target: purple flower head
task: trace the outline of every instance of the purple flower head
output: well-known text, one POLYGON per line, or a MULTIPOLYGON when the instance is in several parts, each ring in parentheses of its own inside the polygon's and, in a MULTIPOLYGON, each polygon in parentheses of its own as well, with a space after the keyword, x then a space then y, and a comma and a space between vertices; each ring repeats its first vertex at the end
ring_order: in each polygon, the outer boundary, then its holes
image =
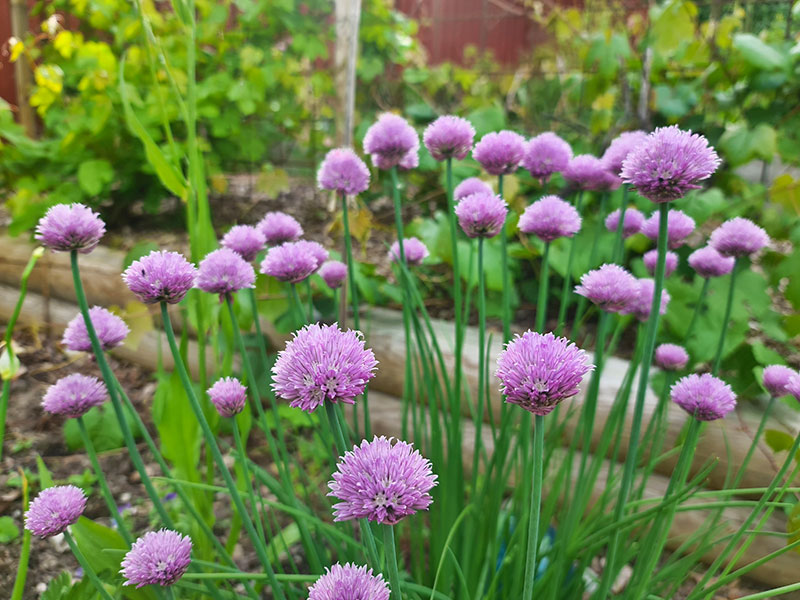
POLYGON ((317 268, 315 271, 329 258, 329 252, 320 244, 318 242, 306 240, 299 240, 293 244, 301 250, 305 251, 313 256, 317 263, 317 268))
POLYGON ((400 164, 403 159, 409 160, 407 155, 412 152, 416 154, 419 148, 419 139, 415 129, 403 118, 393 113, 382 113, 378 119, 368 130, 363 141, 363 146, 365 153, 370 154, 374 165, 381 169, 389 169, 400 164))
POLYGON ((622 133, 612 141, 604 153, 601 159, 606 170, 617 176, 620 174, 624 160, 626 159, 630 152, 647 139, 647 133, 639 130, 622 133))
POLYGON ((734 266, 735 260, 733 257, 727 257, 720 254, 717 250, 710 246, 706 246, 693 252, 688 258, 688 263, 701 277, 706 278, 717 277, 725 275, 731 272, 734 266))
POLYGON ((262 232, 257 228, 253 226, 243 225, 236 225, 227 232, 221 241, 221 245, 234 251, 240 255, 247 262, 252 262, 258 254, 266 245, 266 238, 262 232))
POLYGON ((486 172, 492 175, 501 175, 515 173, 523 157, 525 149, 525 139, 515 132, 504 130, 504 131, 488 133, 475 145, 472 155, 475 160, 480 163, 486 172))
POLYGON ((607 171, 606 170, 605 175, 601 181, 599 181, 596 189, 601 190, 613 191, 618 189, 622 185, 622 180, 611 172, 607 171))
MULTIPOLYGON (((89 316, 101 346, 103 350, 109 350, 122 344, 130 331, 125 322, 118 316, 103 307, 95 306, 89 309, 89 316)), ((77 352, 91 352, 92 348, 85 322, 80 312, 67 324, 61 342, 67 349, 77 352)))
POLYGON ((605 264, 597 269, 585 273, 582 277, 580 283, 575 289, 575 293, 584 296, 602 309, 609 312, 620 312, 630 307, 638 298, 640 291, 639 281, 625 269, 615 264, 605 264))
POLYGON ((272 368, 273 376, 272 388, 278 396, 290 402, 290 406, 312 412, 326 401, 353 404, 356 396, 362 394, 369 380, 374 377, 377 362, 371 349, 365 348, 362 333, 352 330, 342 331, 337 324, 329 325, 311 324, 297 331, 278 356, 272 368))
POLYGON ((654 358, 656 365, 665 370, 681 370, 687 365, 689 358, 688 354, 685 349, 681 346, 674 344, 665 343, 658 346, 655 350, 654 358))
POLYGON ((455 212, 461 227, 469 238, 490 238, 499 234, 504 224, 508 210, 506 202, 498 195, 483 193, 477 193, 462 198, 455 207, 455 212))
POLYGON ((451 115, 447 115, 438 118, 426 128, 423 134, 423 143, 435 160, 442 161, 451 158, 462 160, 467 156, 472 148, 475 134, 474 128, 470 122, 463 118, 451 115))
POLYGON ((375 575, 367 566, 358 566, 348 563, 344 565, 337 563, 326 570, 308 590, 308 600, 390 600, 390 589, 380 573, 375 575))
MULTIPOLYGON (((648 321, 652 307, 655 284, 653 279, 639 279, 639 295, 627 308, 622 311, 622 314, 633 314, 641 321, 648 321)), ((665 314, 670 300, 670 296, 666 289, 662 289, 659 314, 665 314)))
MULTIPOLYGON (((625 212, 622 234, 623 238, 627 238, 640 232, 641 228, 645 221, 644 215, 638 210, 629 206, 625 212)), ((618 227, 621 210, 617 209, 609 214, 605 221, 605 225, 608 231, 616 233, 618 227)))
POLYGON ((265 237, 267 246, 277 246, 286 242, 292 242, 299 239, 304 233, 303 229, 296 219, 286 213, 274 211, 266 214, 256 226, 265 237))
POLYGON ((45 393, 42 402, 43 409, 49 413, 74 418, 82 416, 95 406, 99 406, 104 403, 107 397, 107 390, 104 384, 94 377, 80 374, 70 374, 58 380, 55 384, 50 386, 45 393))
POLYGON ((478 193, 489 194, 494 193, 490 185, 477 177, 472 177, 467 179, 466 179, 454 188, 454 199, 456 202, 467 196, 478 193))
POLYGON ((496 375, 501 383, 501 391, 506 397, 506 402, 518 405, 536 415, 548 415, 562 400, 576 395, 583 376, 594 368, 587 360, 585 352, 563 337, 556 338, 552 333, 542 334, 528 330, 521 337, 517 335, 505 348, 498 357, 496 375))
MULTIPOLYGON (((655 248, 647 252, 643 256, 643 260, 645 267, 650 275, 654 276, 657 264, 658 252, 655 248)), ((668 277, 677 269, 679 259, 677 254, 671 251, 667 251, 665 258, 665 276, 668 277)))
POLYGON ((776 398, 786 395, 789 392, 787 388, 792 378, 797 376, 797 372, 790 368, 783 365, 771 365, 764 368, 763 375, 763 385, 771 395, 776 398))
MULTIPOLYGON (((667 226, 668 248, 675 249, 683 245, 686 239, 695 229, 695 221, 681 210, 671 209, 668 213, 667 226)), ((645 221, 641 228, 641 232, 650 239, 657 242, 658 238, 660 219, 660 212, 656 211, 645 221)))
POLYGON ((736 396, 728 384, 710 374, 706 373, 701 375, 691 374, 679 380, 671 389, 671 399, 687 412, 700 421, 710 421, 722 418, 735 409, 736 403, 736 396))
POLYGON ((307 278, 317 270, 319 264, 317 258, 307 249, 295 242, 287 242, 282 245, 270 248, 260 266, 260 273, 272 276, 281 281, 293 283, 299 282, 307 278))
POLYGON ((225 377, 216 381, 207 391, 209 398, 216 408, 219 414, 223 417, 233 417, 243 410, 246 402, 247 389, 238 379, 231 377, 225 377))
POLYGON ((347 276, 347 267, 343 262, 337 261, 327 261, 319 268, 318 272, 327 285, 332 289, 337 289, 342 286, 347 276))
POLYGON ((571 182, 581 190, 592 190, 609 187, 609 177, 600 159, 592 155, 587 154, 584 154, 573 157, 564 170, 562 174, 565 179, 571 182))
POLYGON ((573 237, 581 228, 581 218, 574 207, 557 196, 548 194, 527 207, 519 219, 518 226, 523 233, 535 235, 545 242, 550 242, 561 237, 573 237))
POLYGON ((736 217, 723 223, 712 232, 708 244, 715 249, 723 256, 734 257, 748 256, 757 252, 769 244, 769 237, 763 228, 746 218, 736 217))
POLYGON ((569 144, 553 132, 545 132, 534 137, 526 143, 521 165, 534 177, 542 181, 547 181, 553 173, 560 172, 566 169, 573 155, 569 144))
POLYGON ((320 189, 329 190, 351 195, 359 194, 368 188, 370 180, 369 169, 362 159, 350 148, 338 148, 328 152, 320 166, 317 176, 317 182, 320 189))
POLYGON ((124 585, 134 585, 138 588, 148 585, 170 586, 177 582, 187 570, 191 561, 192 542, 190 538, 172 530, 162 529, 156 532, 151 531, 136 540, 123 559, 120 572, 125 580, 124 585))
POLYGON ((793 375, 786 386, 786 391, 793 396, 796 400, 800 401, 800 375, 793 375))
POLYGON ((676 126, 658 128, 632 150, 623 161, 621 176, 624 182, 633 185, 638 193, 656 203, 668 202, 684 197, 689 190, 700 188, 699 182, 710 177, 720 165, 721 160, 704 136, 681 130, 676 126))
POLYGON ((105 225, 98 214, 82 204, 60 204, 50 207, 44 216, 39 221, 36 228, 35 238, 41 242, 44 246, 54 251, 66 251, 77 250, 83 253, 89 253, 97 246, 105 231, 105 225))
POLYGON ((123 274, 123 278, 130 289, 139 300, 147 304, 152 304, 162 302, 173 304, 180 302, 194 285, 197 273, 196 268, 182 255, 176 252, 160 251, 154 251, 146 256, 132 263, 123 274))
POLYGON ((84 511, 87 502, 87 498, 81 489, 73 485, 50 487, 42 490, 30 504, 28 510, 25 514, 25 528, 38 537, 47 538, 64 532, 69 526, 77 521, 84 511))
MULTIPOLYGON (((406 263, 412 266, 416 266, 422 263, 425 258, 429 256, 429 252, 425 244, 415 237, 403 239, 403 247, 406 263)), ((400 262, 400 251, 399 242, 395 241, 392 245, 389 252, 389 259, 393 262, 400 262)))
POLYGON ((376 436, 372 441, 363 440, 360 446, 354 446, 353 450, 347 452, 338 464, 330 482, 328 495, 341 500, 334 507, 334 522, 364 518, 379 523, 392 525, 420 510, 426 510, 432 502, 429 492, 436 484, 437 477, 432 471, 431 463, 408 443, 376 436))
POLYGON ((234 251, 224 247, 208 253, 200 263, 196 283, 197 287, 206 292, 220 295, 220 297, 242 289, 255 287, 255 272, 251 264, 234 251))
POLYGON ((382 155, 375 154, 371 155, 371 159, 375 167, 381 170, 388 170, 395 166, 401 171, 408 171, 418 167, 419 163, 419 158, 418 149, 415 148, 410 151, 398 162, 388 160, 384 159, 382 155))

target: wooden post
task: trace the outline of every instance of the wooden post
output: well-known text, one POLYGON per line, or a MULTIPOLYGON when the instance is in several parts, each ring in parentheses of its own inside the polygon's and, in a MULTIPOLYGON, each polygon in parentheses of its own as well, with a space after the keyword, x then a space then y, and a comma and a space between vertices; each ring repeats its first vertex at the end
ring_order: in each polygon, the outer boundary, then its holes
POLYGON ((337 145, 344 146, 352 146, 354 121, 356 82, 356 65, 358 54, 358 41, 361 7, 361 0, 336 0, 335 5, 336 31, 335 56, 335 79, 337 87, 340 91, 339 100, 340 111, 337 126, 337 145))
MULTIPOLYGON (((29 101, 32 82, 32 71, 26 55, 23 53, 16 62, 14 66, 15 81, 17 93, 17 104, 20 121, 29 137, 34 137, 36 130, 36 121, 34 112, 29 101)), ((19 40, 24 40, 28 31, 28 12, 26 0, 11 0, 10 8, 11 26, 12 35, 19 40)))

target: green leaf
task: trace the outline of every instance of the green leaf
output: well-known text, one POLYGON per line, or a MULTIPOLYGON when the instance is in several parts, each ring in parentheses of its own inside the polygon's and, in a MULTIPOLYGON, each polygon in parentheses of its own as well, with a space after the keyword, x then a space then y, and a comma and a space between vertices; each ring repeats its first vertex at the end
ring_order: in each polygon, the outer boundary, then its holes
POLYGON ((178 374, 175 370, 171 375, 163 373, 158 376, 158 383, 153 400, 153 418, 158 430, 163 455, 175 465, 176 477, 190 481, 200 481, 197 467, 200 457, 201 429, 193 414, 189 401, 178 374))
POLYGON ((8 543, 16 539, 20 535, 20 531, 12 517, 6 515, 1 517, 0 518, 0 543, 8 543))
MULTIPOLYGON (((99 407, 93 407, 82 417, 90 439, 96 451, 101 452, 124 447, 124 439, 113 409, 107 405, 99 407)), ((72 452, 84 447, 76 419, 69 419, 64 424, 64 436, 68 447, 72 452)))
MULTIPOLYGON (((789 535, 787 539, 787 545, 796 542, 800 537, 800 503, 796 503, 792 508, 787 519, 787 532, 789 535)), ((795 548, 794 552, 800 552, 800 549, 795 548)))
POLYGON ((37 454, 36 458, 40 487, 41 489, 45 489, 51 487, 55 485, 51 474, 47 468, 41 456, 37 454))
POLYGON ((770 448, 775 452, 780 452, 789 450, 793 446, 794 439, 791 435, 783 431, 770 429, 766 429, 765 432, 765 441, 770 448))
POLYGON ((46 589, 40 597, 40 600, 62 600, 70 590, 72 586, 72 582, 71 573, 64 571, 57 576, 50 580, 46 589))
POLYGON ((697 15, 697 7, 691 2, 680 0, 672 0, 661 5, 655 4, 650 11, 652 43, 653 47, 658 54, 670 56, 674 54, 695 37, 695 19, 697 15))
POLYGON ((733 46, 741 53, 744 60, 754 67, 765 70, 774 70, 787 68, 788 62, 788 57, 784 54, 770 46, 754 35, 747 33, 738 33, 733 36, 733 46))
POLYGON ((140 241, 135 244, 126 254, 123 260, 122 269, 123 271, 135 261, 149 254, 153 251, 159 250, 159 245, 151 241, 140 241))
POLYGON ((775 178, 769 190, 770 198, 772 202, 779 204, 789 211, 791 211, 800 216, 800 181, 794 179, 792 175, 788 173, 784 173, 775 178))
POLYGON ((112 182, 114 176, 113 167, 107 160, 102 159, 86 160, 79 165, 77 176, 79 185, 84 192, 90 196, 96 196, 102 192, 104 187, 112 182))

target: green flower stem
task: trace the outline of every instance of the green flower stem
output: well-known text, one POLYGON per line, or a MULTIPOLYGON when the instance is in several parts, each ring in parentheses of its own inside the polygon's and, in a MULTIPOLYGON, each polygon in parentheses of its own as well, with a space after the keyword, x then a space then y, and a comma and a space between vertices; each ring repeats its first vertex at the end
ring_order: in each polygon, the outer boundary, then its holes
POLYGON ((159 516, 164 525, 169 528, 175 528, 172 520, 167 513, 155 488, 145 468, 140 454, 136 445, 119 397, 115 383, 115 379, 106 359, 89 314, 88 304, 80 277, 77 251, 73 249, 70 253, 72 275, 78 304, 85 323, 94 355, 107 389, 122 434, 131 459, 136 470, 139 474, 143 485, 159 516))
MULTIPOLYGON (((510 324, 511 326, 510 288, 508 258, 507 245, 508 247, 506 225, 504 222, 500 233, 501 247, 502 296, 501 303, 502 309, 503 335, 503 341, 506 342, 511 339, 510 324)), ((498 194, 504 201, 503 179, 503 175, 498 175, 498 194)))
POLYGON ((195 393, 194 388, 176 342, 169 314, 166 303, 162 302, 161 307, 162 320, 174 361, 194 414, 200 425, 206 441, 207 447, 213 454, 216 463, 230 492, 236 509, 242 518, 243 524, 255 548, 258 557, 269 577, 273 593, 280 600, 285 600, 285 596, 275 577, 275 573, 269 560, 263 538, 260 538, 248 513, 237 487, 220 451, 214 435, 203 413, 202 409, 195 393))
POLYGON ((388 573, 392 600, 402 600, 400 580, 397 561, 396 550, 393 527, 392 525, 382 524, 383 532, 385 559, 385 567, 384 571, 388 573))
POLYGON ((82 416, 78 416, 76 419, 81 437, 88 457, 100 485, 100 490, 110 514, 111 519, 117 523, 118 529, 125 543, 130 546, 133 540, 127 528, 121 515, 108 485, 102 469, 99 463, 95 449, 87 430, 82 416))
POLYGON ((482 438, 482 428, 484 412, 486 389, 485 375, 486 371, 486 298, 484 267, 484 237, 478 237, 478 290, 479 336, 478 379, 478 385, 476 403, 477 408, 474 421, 475 431, 472 473, 472 490, 477 489, 477 485, 479 470, 480 449, 482 438))
POLYGON ((546 321, 549 268, 549 256, 550 242, 545 242, 544 249, 541 261, 541 272, 539 280, 539 286, 536 313, 536 331, 540 333, 544 333, 546 321))
POLYGON ((76 542, 69 531, 65 530, 63 533, 65 540, 78 561, 84 572, 91 581, 104 600, 114 600, 108 592, 89 563, 86 558, 80 550, 76 542))
MULTIPOLYGON (((355 274, 355 264, 353 260, 352 245, 349 224, 347 198, 345 192, 340 192, 340 196, 344 234, 345 252, 348 274, 348 289, 352 306, 354 327, 356 329, 360 329, 359 320, 359 305, 355 274)), ((346 303, 346 297, 344 293, 342 295, 342 302, 346 303)), ((342 323, 342 327, 346 327, 346 323, 342 323)))
POLYGON ((698 298, 688 327, 684 337, 684 345, 690 340, 700 314, 705 304, 705 301, 710 283, 710 278, 705 278, 698 298))
MULTIPOLYGON (((649 373, 655 346, 659 321, 667 248, 668 203, 660 203, 659 208, 659 216, 658 255, 655 276, 653 299, 645 336, 640 374, 631 427, 630 439, 618 498, 614 508, 612 521, 618 523, 624 517, 633 483, 638 455, 644 404, 649 382, 649 373)), ((607 597, 617 573, 617 559, 622 541, 622 529, 616 528, 609 543, 606 565, 600 585, 593 598, 603 599, 607 597)))
POLYGON ((237 420, 234 416, 231 420, 235 447, 237 452, 241 458, 241 464, 242 474, 247 486, 248 500, 250 504, 252 513, 255 518, 255 522, 258 534, 261 539, 266 539, 263 526, 262 517, 256 498, 248 466, 247 455, 246 449, 242 439, 237 420))
MULTIPOLYGON (((608 192, 602 192, 599 205, 599 217, 595 225, 594 235, 590 252, 589 265, 589 269, 594 269, 597 263, 598 245, 600 239, 604 228, 604 218, 608 197, 608 192)), ((571 331, 571 339, 576 340, 581 327, 584 314, 588 305, 588 299, 584 296, 580 296, 578 302, 576 312, 571 331)))
POLYGON ((592 435, 594 431, 595 417, 600 384, 605 360, 604 351, 610 317, 610 313, 601 310, 597 332, 594 355, 595 370, 592 374, 589 388, 584 402, 584 406, 580 418, 583 436, 578 488, 580 489, 584 480, 583 476, 590 453, 592 435))
POLYGON ((627 208, 629 188, 629 184, 623 182, 622 187, 622 197, 620 207, 619 221, 616 230, 613 257, 613 261, 618 264, 622 263, 624 256, 624 239, 623 235, 624 231, 624 219, 627 208))
POLYGON ((543 478, 544 446, 544 417, 537 414, 534 418, 533 438, 533 473, 528 531, 524 587, 522 600, 533 600, 533 591, 537 568, 537 555, 539 543, 539 527, 543 478))
MULTIPOLYGON (((297 290, 297 283, 290 283, 292 302, 292 307, 295 314, 295 318, 299 319, 301 326, 305 326, 308 322, 307 322, 305 313, 303 309, 302 303, 297 290)), ((234 320, 234 329, 236 328, 234 320)))
POLYGON ((174 590, 174 586, 166 586, 164 589, 168 600, 176 600, 176 595, 174 590))
MULTIPOLYGON (((32 534, 30 530, 24 528, 23 532, 22 543, 17 563, 16 574, 10 600, 22 600, 26 584, 29 565, 32 538, 32 534)), ((22 485, 22 505, 23 513, 29 509, 29 483, 24 472, 20 473, 22 485)))
POLYGON ((735 260, 734 266, 730 276, 730 283, 724 316, 717 349, 712 368, 712 375, 717 375, 721 363, 728 326, 729 326, 735 292, 736 277, 741 269, 741 259, 737 257, 735 260))
MULTIPOLYGON (((324 402, 325 411, 329 424, 330 428, 333 433, 336 446, 340 457, 343 458, 347 450, 339 416, 334 403, 326 399, 324 402)), ((371 527, 367 519, 359 519, 359 523, 362 536, 366 544, 366 553, 369 561, 373 568, 378 569, 380 564, 378 557, 377 547, 374 538, 371 527)), ((337 457, 333 457, 335 463, 337 457)))
MULTIPOLYGON (((577 236, 573 236, 570 240, 570 248, 568 256, 567 266, 562 287, 561 298, 555 335, 560 335, 565 325, 565 321, 572 294, 571 284, 572 282, 571 276, 576 250, 576 240, 577 236)), ((578 213, 581 213, 583 194, 583 190, 579 190, 577 197, 575 207, 578 213)))
POLYGON ((629 588, 628 597, 634 600, 646 597, 645 589, 665 545, 671 524, 673 520, 677 506, 676 502, 669 503, 677 493, 684 487, 695 452, 702 422, 692 416, 689 426, 676 466, 669 481, 668 486, 663 498, 663 504, 671 503, 667 508, 657 513, 651 533, 647 535, 647 543, 642 546, 643 557, 637 558, 637 566, 633 581, 629 588))
POLYGON ((314 322, 313 311, 313 293, 311 283, 311 278, 307 277, 305 281, 306 283, 306 287, 308 307, 308 322, 310 323, 314 322))

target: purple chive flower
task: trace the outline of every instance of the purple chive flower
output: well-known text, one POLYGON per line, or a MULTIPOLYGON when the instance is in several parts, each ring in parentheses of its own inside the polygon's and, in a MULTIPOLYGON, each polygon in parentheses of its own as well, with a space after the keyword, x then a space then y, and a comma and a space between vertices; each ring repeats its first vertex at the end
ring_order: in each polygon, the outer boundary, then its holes
POLYGON ((763 384, 772 397, 778 398, 788 394, 788 386, 792 378, 797 376, 797 372, 790 368, 783 365, 771 365, 764 368, 763 375, 763 384))
POLYGON ((390 590, 387 583, 380 574, 373 575, 372 569, 365 566, 358 566, 348 563, 344 565, 337 563, 326 570, 308 590, 308 600, 390 600, 390 590))
POLYGON ((317 175, 317 182, 320 189, 334 191, 350 195, 356 195, 366 190, 369 186, 370 176, 369 169, 362 159, 350 148, 337 148, 328 152, 320 166, 317 175))
POLYGON ((489 194, 493 193, 491 186, 482 180, 476 177, 473 177, 466 179, 454 188, 454 199, 456 202, 464 198, 464 197, 478 193, 489 194))
POLYGON ((550 242, 561 237, 573 237, 581 228, 581 218, 575 208, 554 194, 543 197, 527 207, 519 219, 518 226, 523 233, 535 235, 545 242, 550 242))
POLYGON ((173 304, 180 302, 194 285, 197 273, 196 268, 182 255, 176 252, 160 251, 154 251, 146 256, 132 263, 123 274, 123 278, 130 289, 139 300, 147 304, 152 304, 162 302, 173 304))
POLYGON ((25 528, 35 535, 41 538, 47 538, 62 533, 67 530, 68 526, 76 522, 82 514, 87 502, 87 498, 81 489, 73 485, 50 487, 42 490, 30 504, 29 508, 25 515, 25 528))
POLYGON ((621 172, 623 163, 631 151, 648 138, 647 133, 640 130, 623 132, 611 142, 601 158, 605 169, 617 177, 621 172))
MULTIPOLYGON (((95 306, 89 309, 89 316, 101 346, 103 350, 109 350, 122 344, 130 330, 122 319, 105 308, 95 306)), ((66 326, 61 342, 67 349, 77 352, 91 352, 92 348, 85 322, 83 316, 79 312, 66 326)))
POLYGON ((419 148, 419 139, 415 129, 403 118, 393 113, 382 113, 378 119, 368 130, 363 141, 363 146, 365 153, 370 154, 374 165, 381 169, 389 169, 400 164, 404 159, 408 165, 408 154, 412 152, 416 154, 419 148))
POLYGON ((84 205, 76 203, 74 204, 60 204, 50 207, 44 216, 39 221, 36 228, 35 238, 40 241, 42 245, 54 251, 68 251, 77 250, 83 253, 89 253, 97 246, 105 231, 105 225, 99 215, 84 205))
POLYGON ((156 532, 151 531, 136 540, 123 559, 120 572, 125 579, 124 585, 134 585, 138 588, 148 585, 170 586, 178 581, 187 570, 191 561, 192 542, 190 538, 172 530, 162 529, 156 532))
MULTIPOLYGON (((638 210, 629 206, 625 212, 623 224, 623 229, 622 234, 623 238, 628 238, 640 232, 641 228, 645 221, 644 215, 638 210)), ((618 227, 621 210, 617 209, 609 214, 605 221, 605 225, 608 231, 616 233, 618 227)))
POLYGON ((700 188, 699 182, 710 177, 720 165, 721 160, 704 136, 681 130, 676 126, 658 128, 632 150, 623 162, 621 173, 623 181, 635 187, 638 193, 656 203, 668 202, 684 197, 689 190, 700 188))
POLYGON ((274 211, 266 213, 256 226, 265 237, 267 246, 277 246, 286 242, 292 242, 300 238, 304 233, 303 229, 296 219, 286 213, 274 211))
POLYGON ((514 173, 519 166, 525 151, 525 139, 515 132, 504 130, 504 131, 488 133, 475 145, 472 155, 475 160, 480 163, 486 172, 492 175, 501 175, 514 173))
POLYGON ((463 118, 451 115, 447 115, 438 118, 426 128, 423 134, 423 143, 435 160, 442 161, 451 158, 462 160, 467 156, 472 148, 475 134, 474 128, 470 122, 463 118))
POLYGON ((52 414, 61 415, 71 418, 75 418, 85 415, 91 408, 102 405, 107 397, 107 390, 104 384, 94 377, 80 374, 70 374, 58 380, 55 384, 50 386, 45 393, 42 402, 42 406, 45 411, 52 414))
POLYGON ((372 441, 363 440, 360 446, 354 446, 353 450, 347 452, 338 464, 330 482, 328 495, 341 500, 334 507, 334 522, 364 518, 370 521, 392 525, 420 510, 426 510, 432 502, 429 492, 436 484, 437 477, 432 471, 431 463, 408 443, 376 436, 372 441))
POLYGON ((327 261, 319 268, 318 273, 329 287, 332 289, 337 289, 342 286, 347 276, 347 267, 343 262, 337 261, 327 261))
MULTIPOLYGON (((641 321, 647 321, 650 316, 655 288, 655 283, 653 279, 639 279, 639 295, 628 307, 621 311, 622 314, 633 314, 641 321)), ((665 314, 670 300, 670 296, 666 289, 662 289, 659 314, 665 314)))
POLYGON ((655 350, 654 358, 656 365, 665 370, 681 370, 687 365, 689 358, 688 354, 685 349, 681 346, 674 344, 665 343, 658 346, 655 350))
MULTIPOLYGON (((668 248, 675 249, 683 245, 686 239, 695 229, 695 221, 681 210, 670 209, 668 213, 667 226, 668 248)), ((658 238, 660 219, 660 212, 656 211, 645 221, 641 228, 641 232, 650 239, 657 242, 658 238)))
POLYGON ((548 415, 562 400, 576 395, 583 376, 594 368, 587 360, 585 352, 563 337, 556 338, 552 333, 542 334, 528 330, 521 337, 517 335, 505 348, 498 357, 496 375, 501 383, 501 391, 506 397, 506 402, 518 405, 536 415, 548 415))
POLYGON ((221 244, 223 247, 228 248, 239 254, 246 262, 252 262, 258 254, 266 245, 266 238, 262 232, 257 228, 253 226, 243 225, 236 225, 229 230, 222 239, 221 244))
POLYGON ((211 252, 204 257, 199 266, 196 286, 203 291, 223 296, 242 289, 255 287, 255 272, 251 264, 234 251, 228 248, 221 248, 211 252))
POLYGON ((688 263, 701 277, 706 278, 717 277, 725 275, 731 272, 734 266, 735 260, 733 257, 727 257, 722 255, 711 246, 707 246, 694 251, 688 258, 688 263))
MULTIPOLYGON (((422 263, 425 258, 429 256, 429 252, 425 244, 415 237, 403 239, 403 248, 406 262, 412 266, 416 266, 422 263)), ((392 245, 389 252, 389 259, 393 262, 399 262, 400 258, 400 251, 399 242, 395 241, 392 245)))
POLYGON ((317 268, 315 271, 329 258, 329 252, 320 244, 318 242, 306 240, 299 240, 294 243, 296 247, 303 251, 307 252, 313 256, 317 263, 317 268))
POLYGON ((306 249, 295 242, 287 242, 282 245, 270 248, 260 266, 260 272, 284 282, 297 283, 307 278, 317 270, 319 264, 317 258, 306 249))
POLYGON ((245 405, 247 389, 238 379, 231 377, 225 377, 216 381, 207 391, 209 398, 216 408, 219 414, 223 417, 233 417, 242 411, 245 405))
POLYGON ((679 380, 671 389, 671 399, 687 412, 700 421, 710 421, 722 418, 736 408, 736 396, 729 385, 716 377, 707 373, 702 375, 692 374, 679 380))
POLYGON ((476 193, 461 199, 455 207, 455 213, 461 227, 469 238, 490 238, 499 234, 504 224, 508 210, 506 202, 498 195, 482 193, 476 193))
POLYGON ((609 181, 608 174, 599 158, 588 154, 582 154, 572 158, 562 173, 563 177, 582 190, 593 190, 609 186, 609 181))
POLYGON ((585 273, 581 278, 580 285, 575 287, 575 293, 585 297, 602 309, 609 312, 620 312, 630 307, 638 298, 640 291, 639 281, 625 269, 615 264, 605 264, 597 269, 585 273))
POLYGON ((789 381, 786 387, 786 391, 793 396, 796 400, 800 401, 800 375, 794 375, 789 381))
POLYGON ((521 164, 532 176, 543 182, 548 180, 553 173, 561 172, 566 168, 573 156, 572 150, 569 144, 553 132, 545 132, 534 137, 526 143, 521 164))
POLYGON ((709 241, 709 245, 718 251, 721 255, 731 257, 740 257, 754 254, 766 246, 770 240, 765 230, 747 218, 736 217, 723 223, 712 232, 709 241))
POLYGON ((337 324, 329 325, 311 324, 297 331, 278 356, 272 368, 273 376, 272 388, 277 396, 289 401, 292 407, 312 412, 326 401, 353 404, 356 396, 362 394, 369 380, 374 377, 377 362, 371 349, 365 348, 362 333, 352 330, 342 331, 337 324))
POLYGON ((376 154, 371 155, 371 159, 375 167, 381 170, 388 170, 395 166, 401 171, 408 171, 417 168, 419 165, 419 158, 418 149, 416 148, 410 151, 398 162, 384 158, 382 155, 376 154))
MULTIPOLYGON (((648 273, 652 276, 654 276, 657 264, 658 252, 655 248, 647 252, 643 256, 643 261, 648 273)), ((677 269, 679 259, 677 254, 671 251, 667 251, 665 258, 665 276, 668 277, 677 269)))

